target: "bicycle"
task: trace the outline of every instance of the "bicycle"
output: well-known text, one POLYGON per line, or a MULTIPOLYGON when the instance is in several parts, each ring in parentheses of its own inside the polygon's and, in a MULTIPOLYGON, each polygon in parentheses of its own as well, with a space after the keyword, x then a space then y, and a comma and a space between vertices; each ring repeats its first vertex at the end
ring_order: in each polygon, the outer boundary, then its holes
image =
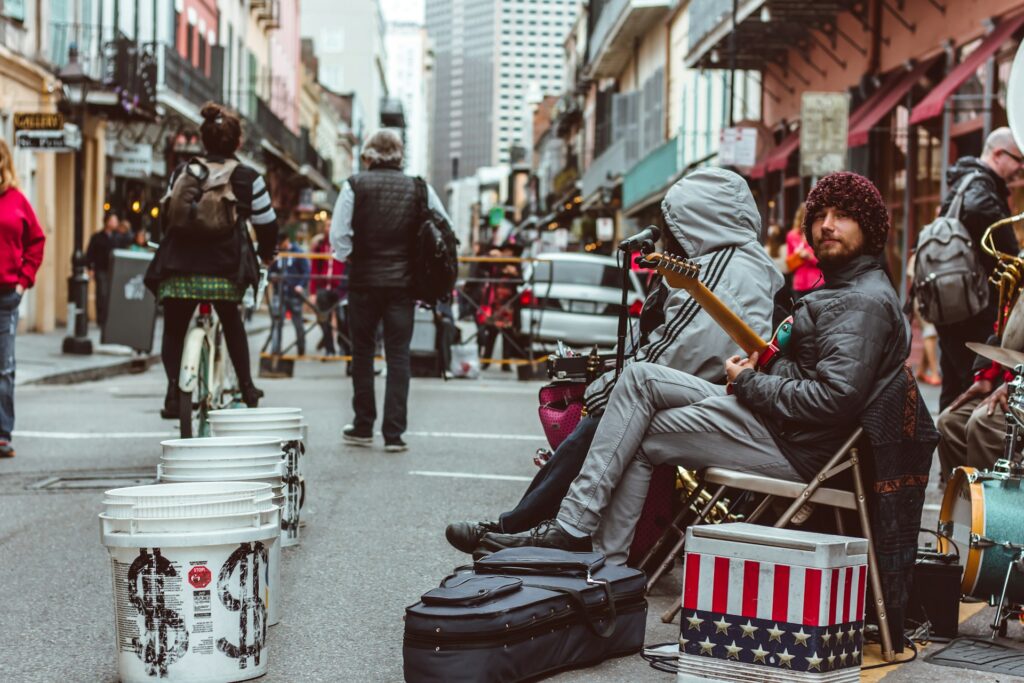
POLYGON ((179 379, 179 399, 178 414, 181 438, 210 436, 209 411, 231 407, 240 402, 240 391, 228 351, 223 331, 210 302, 201 302, 194 326, 187 333, 182 355, 179 379))

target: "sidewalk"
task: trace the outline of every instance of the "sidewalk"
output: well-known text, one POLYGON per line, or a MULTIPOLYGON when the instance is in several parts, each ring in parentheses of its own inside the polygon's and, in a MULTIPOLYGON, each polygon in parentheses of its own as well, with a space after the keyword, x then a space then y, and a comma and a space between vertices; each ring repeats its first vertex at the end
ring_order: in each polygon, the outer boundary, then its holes
MULTIPOLYGON (((100 331, 93 324, 88 331, 93 344, 93 354, 85 356, 62 353, 62 342, 66 334, 66 329, 62 328, 46 334, 34 333, 17 334, 15 341, 16 375, 15 386, 31 384, 70 384, 99 380, 118 375, 133 372, 141 372, 152 365, 160 362, 160 346, 162 335, 162 318, 158 317, 154 333, 153 348, 150 353, 137 353, 128 347, 119 345, 103 345, 99 343, 100 331)), ((256 314, 246 328, 250 338, 257 338, 269 329, 269 318, 264 311, 256 314)))

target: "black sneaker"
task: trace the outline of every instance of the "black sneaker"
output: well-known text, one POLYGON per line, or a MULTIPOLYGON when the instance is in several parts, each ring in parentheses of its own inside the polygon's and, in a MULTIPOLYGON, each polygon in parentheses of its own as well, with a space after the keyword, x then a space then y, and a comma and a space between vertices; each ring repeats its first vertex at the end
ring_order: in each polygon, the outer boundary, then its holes
POLYGON ((486 533, 479 544, 477 550, 488 552, 494 552, 505 548, 522 547, 544 547, 560 549, 573 552, 587 552, 592 551, 592 542, 589 536, 580 538, 567 533, 555 520, 547 520, 531 530, 515 534, 486 533))
POLYGON ((408 450, 408 445, 400 438, 386 440, 385 445, 385 451, 393 453, 404 452, 408 450))
POLYGON ((372 432, 358 430, 354 427, 350 425, 344 428, 342 434, 343 440, 347 443, 358 446, 370 446, 373 442, 373 437, 372 432))
POLYGON ((449 543, 459 551, 470 554, 476 549, 484 535, 488 533, 501 533, 499 522, 481 521, 482 522, 458 522, 450 524, 446 527, 445 536, 449 543))
POLYGON ((0 459, 9 458, 15 457, 15 449, 9 442, 5 441, 0 441, 0 459))

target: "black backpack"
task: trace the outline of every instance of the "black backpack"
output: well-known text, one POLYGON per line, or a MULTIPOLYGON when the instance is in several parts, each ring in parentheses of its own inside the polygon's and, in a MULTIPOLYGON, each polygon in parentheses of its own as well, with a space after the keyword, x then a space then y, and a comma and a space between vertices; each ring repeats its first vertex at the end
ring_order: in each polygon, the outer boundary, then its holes
POLYGON ((981 176, 976 172, 962 180, 956 191, 946 214, 937 218, 923 229, 918 238, 912 287, 920 316, 935 325, 948 325, 967 320, 986 308, 989 303, 988 273, 982 264, 976 245, 960 219, 964 195, 969 185, 981 176))
POLYGON ((417 198, 421 219, 417 225, 413 246, 413 270, 412 293, 416 299, 431 305, 437 302, 446 302, 450 300, 458 276, 458 250, 459 242, 445 217, 438 212, 430 208, 427 186, 422 178, 417 177, 415 181, 417 198))

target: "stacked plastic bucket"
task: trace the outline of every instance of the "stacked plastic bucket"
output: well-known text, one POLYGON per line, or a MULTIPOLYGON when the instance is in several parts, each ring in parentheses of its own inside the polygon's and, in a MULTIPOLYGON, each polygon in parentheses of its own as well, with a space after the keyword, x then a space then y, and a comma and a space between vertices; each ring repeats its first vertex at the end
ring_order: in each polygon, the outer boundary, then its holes
POLYGON ((116 646, 121 681, 131 683, 161 679, 171 681, 242 681, 267 673, 266 628, 280 588, 280 564, 270 560, 280 546, 280 507, 274 503, 275 494, 270 483, 217 481, 164 484, 107 490, 100 519, 102 541, 110 553, 114 582, 116 646))
POLYGON ((307 430, 300 408, 273 408, 230 409, 211 411, 209 419, 214 438, 269 438, 276 439, 284 453, 284 470, 282 478, 285 492, 285 501, 282 516, 282 542, 285 547, 299 544, 300 510, 305 496, 304 481, 302 475, 302 460, 305 453, 305 438, 307 430))

